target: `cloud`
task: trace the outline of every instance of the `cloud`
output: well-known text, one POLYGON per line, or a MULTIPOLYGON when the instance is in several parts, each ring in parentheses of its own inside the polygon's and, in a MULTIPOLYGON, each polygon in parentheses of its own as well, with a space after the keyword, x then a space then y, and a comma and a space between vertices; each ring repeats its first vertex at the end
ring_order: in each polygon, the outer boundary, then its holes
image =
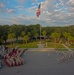
POLYGON ((35 4, 39 1, 37 0, 14 0, 17 2, 21 4, 26 4, 28 2, 32 2, 32 4, 35 4))
MULTIPOLYGON (((49 2, 49 0, 45 0, 42 4, 42 10, 46 10, 43 12, 48 11, 52 13, 49 15, 48 14, 48 18, 46 15, 43 15, 47 17, 44 18, 47 18, 50 24, 55 25, 60 25, 73 24, 74 22, 73 23, 74 13, 73 15, 74 11, 74 8, 72 7, 70 7, 69 0, 60 0, 58 3, 58 0, 57 0, 54 1, 54 2, 50 0, 49 2), (54 3, 56 1, 55 5, 54 3)), ((74 1, 74 0, 71 2, 73 3, 74 1)), ((47 13, 46 12, 46 14, 47 14, 47 13)))
POLYGON ((73 4, 74 4, 74 0, 68 0, 73 4))
POLYGON ((36 3, 39 1, 37 0, 31 0, 31 2, 36 3))
POLYGON ((48 11, 43 11, 44 14, 51 15, 52 13, 48 11))
POLYGON ((25 4, 27 1, 28 0, 14 0, 21 4, 25 4))
POLYGON ((55 4, 55 7, 58 8, 59 7, 59 3, 55 4))
MULTIPOLYGON (((26 7, 22 5, 14 6, 13 10, 12 8, 6 8, 5 11, 2 11, 7 13, 7 17, 10 13, 16 13, 16 9, 18 13, 19 11, 18 16, 15 17, 13 14, 13 16, 8 18, 9 19, 1 19, 0 17, 0 24, 2 24, 6 23, 10 25, 11 24, 34 24, 41 23, 39 24, 46 26, 44 25, 48 26, 46 25, 50 26, 55 25, 61 25, 59 26, 63 25, 61 26, 74 24, 74 20, 73 22, 74 18, 74 9, 73 4, 74 6, 74 0, 45 0, 41 1, 41 8, 41 12, 40 17, 36 17, 36 14, 35 14, 38 8, 38 6, 40 2, 40 1, 36 0, 16 0, 17 2, 23 4, 23 3, 27 3, 28 1, 33 2, 29 5, 31 6, 29 7, 26 8, 26 7)), ((4 8, 6 6, 2 3, 0 3, 0 7, 4 8)), ((1 9, 0 11, 1 13, 1 9)))
POLYGON ((38 6, 33 6, 27 9, 26 10, 26 11, 31 12, 35 12, 37 7, 38 6))
POLYGON ((1 9, 0 12, 0 14, 12 14, 16 13, 16 10, 14 9, 4 8, 6 9, 1 9))
POLYGON ((25 10, 24 6, 14 6, 14 9, 23 10, 25 10))
POLYGON ((5 18, 1 19, 3 18, 0 19, 0 24, 3 25, 7 25, 5 24, 11 25, 12 24, 16 24, 15 20, 5 18))
POLYGON ((14 13, 17 12, 13 9, 8 9, 7 7, 6 12, 7 13, 14 13))
POLYGON ((1 1, 0 6, 2 8, 6 7, 5 6, 1 1))
POLYGON ((70 0, 69 3, 70 3, 70 7, 74 7, 74 0, 70 0))

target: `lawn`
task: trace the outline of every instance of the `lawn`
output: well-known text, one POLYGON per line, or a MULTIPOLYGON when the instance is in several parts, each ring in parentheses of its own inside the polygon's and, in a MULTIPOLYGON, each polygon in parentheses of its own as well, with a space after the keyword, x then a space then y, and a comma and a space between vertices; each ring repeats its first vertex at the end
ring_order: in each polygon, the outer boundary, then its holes
POLYGON ((72 45, 67 45, 70 49, 74 50, 74 44, 72 45))
MULTIPOLYGON (((25 43, 20 44, 18 43, 19 44, 8 45, 9 48, 13 48, 17 46, 20 48, 38 48, 38 45, 40 41, 34 41, 32 42, 28 42, 27 44, 25 43)), ((50 42, 42 41, 42 44, 44 44, 44 48, 54 48, 59 51, 63 51, 67 50, 64 46, 63 47, 61 42, 60 44, 58 43, 50 42), (46 45, 47 42, 47 47, 46 45)), ((74 45, 69 45, 68 47, 72 49, 73 51, 74 49, 74 45)))
MULTIPOLYGON (((13 48, 17 46, 19 46, 19 48, 38 48, 39 41, 34 41, 36 42, 30 42, 26 44, 27 43, 19 44, 8 45, 9 48, 13 48)), ((42 42, 43 45, 44 43, 44 48, 64 48, 61 44, 57 43, 56 44, 53 42, 47 42, 47 46, 46 47, 46 42, 42 42)))
POLYGON ((52 42, 47 42, 47 47, 50 48, 64 48, 61 44, 52 42))
POLYGON ((19 48, 37 48, 38 46, 37 47, 38 42, 29 42, 31 43, 23 44, 19 44, 19 48))
POLYGON ((70 48, 74 48, 74 45, 69 45, 71 46, 67 46, 70 48))
POLYGON ((9 44, 8 46, 7 44, 8 48, 16 48, 14 47, 19 46, 19 44, 12 44, 14 45, 9 44))

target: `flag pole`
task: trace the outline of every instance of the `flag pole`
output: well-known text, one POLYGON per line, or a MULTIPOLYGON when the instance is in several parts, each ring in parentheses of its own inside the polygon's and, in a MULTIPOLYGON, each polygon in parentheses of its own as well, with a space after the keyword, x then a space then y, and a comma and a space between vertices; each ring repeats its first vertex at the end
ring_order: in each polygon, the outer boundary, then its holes
MULTIPOLYGON (((36 15, 39 19, 40 20, 41 20, 40 16, 41 12, 41 3, 40 3, 37 10, 36 15)), ((41 24, 40 26, 40 45, 41 43, 41 24)))
MULTIPOLYGON (((41 23, 40 25, 40 45, 41 43, 41 23)), ((41 17, 40 20, 41 22, 41 17)))
MULTIPOLYGON (((40 16, 40 45, 41 43, 41 14, 40 16)), ((40 1, 40 14, 41 12, 41 0, 40 1)))
POLYGON ((41 43, 41 1, 40 4, 40 13, 39 17, 40 23, 40 45, 41 43))
MULTIPOLYGON (((41 16, 40 16, 41 14, 39 15, 40 27, 39 28, 40 29, 40 44, 41 44, 41 16)), ((40 10, 41 11, 41 9, 40 10)), ((40 12, 40 13, 42 13, 40 12)), ((40 3, 41 4, 41 3, 40 3)))

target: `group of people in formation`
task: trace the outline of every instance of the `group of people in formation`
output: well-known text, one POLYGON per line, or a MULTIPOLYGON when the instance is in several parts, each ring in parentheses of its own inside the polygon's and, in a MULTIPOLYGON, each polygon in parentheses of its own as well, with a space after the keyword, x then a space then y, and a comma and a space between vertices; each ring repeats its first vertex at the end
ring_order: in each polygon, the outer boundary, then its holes
POLYGON ((52 57, 51 56, 52 53, 56 53, 56 55, 58 55, 57 61, 59 62, 57 63, 61 63, 66 62, 66 63, 70 61, 74 58, 74 51, 70 50, 72 51, 53 51, 49 53, 48 52, 48 57, 52 57))
POLYGON ((58 58, 58 62, 60 63, 65 62, 69 62, 74 56, 74 51, 69 51, 65 52, 59 52, 60 58, 58 58))
POLYGON ((5 46, 1 45, 0 46, 0 70, 3 66, 3 64, 2 59, 5 52, 4 49, 5 51, 5 46))
POLYGON ((9 51, 8 47, 1 46, 0 50, 1 48, 0 52, 1 50, 0 55, 0 68, 2 68, 2 58, 8 66, 13 66, 17 65, 15 66, 22 65, 24 62, 23 58, 20 57, 24 50, 23 48, 23 50, 19 50, 17 46, 17 49, 16 47, 10 50, 9 51))

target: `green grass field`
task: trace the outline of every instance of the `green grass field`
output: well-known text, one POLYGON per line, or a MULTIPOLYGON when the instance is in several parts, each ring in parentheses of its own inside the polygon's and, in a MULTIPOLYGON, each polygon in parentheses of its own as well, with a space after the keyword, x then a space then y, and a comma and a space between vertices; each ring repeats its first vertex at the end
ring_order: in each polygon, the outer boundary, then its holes
POLYGON ((52 42, 47 42, 47 47, 50 48, 64 48, 61 44, 52 42))
MULTIPOLYGON (((44 48, 54 48, 58 51, 67 51, 67 50, 63 45, 62 47, 62 43, 58 44, 60 43, 48 42, 47 41, 47 45, 46 47, 46 42, 44 41, 42 41, 42 44, 44 44, 44 48)), ((29 42, 26 44, 27 43, 20 44, 18 43, 19 44, 8 45, 9 48, 13 48, 17 46, 20 48, 38 48, 39 41, 35 41, 33 42, 29 42)), ((70 46, 67 47, 71 48, 73 51, 74 49, 74 45, 70 46)))
POLYGON ((19 48, 37 48, 38 46, 37 47, 38 42, 30 42, 32 43, 23 44, 19 44, 19 48))

